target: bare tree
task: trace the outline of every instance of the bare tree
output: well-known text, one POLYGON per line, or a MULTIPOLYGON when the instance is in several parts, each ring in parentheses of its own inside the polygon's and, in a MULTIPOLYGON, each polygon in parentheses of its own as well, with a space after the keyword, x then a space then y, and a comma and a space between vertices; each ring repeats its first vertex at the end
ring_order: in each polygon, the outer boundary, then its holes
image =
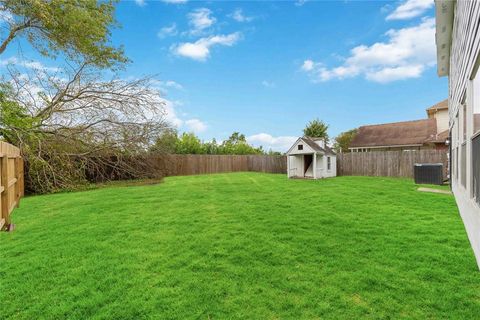
POLYGON ((2 135, 8 140, 21 147, 26 157, 28 168, 28 187, 36 192, 47 192, 62 188, 70 188, 79 183, 85 182, 87 178, 106 179, 137 176, 146 169, 128 160, 129 156, 142 154, 157 136, 170 125, 165 120, 164 102, 152 78, 124 79, 114 76, 108 80, 93 66, 86 63, 75 66, 70 65, 61 70, 53 70, 42 68, 30 70, 30 75, 9 67, 9 76, 11 87, 8 97, 17 105, 22 117, 29 121, 12 121, 4 120, 0 125, 2 135))

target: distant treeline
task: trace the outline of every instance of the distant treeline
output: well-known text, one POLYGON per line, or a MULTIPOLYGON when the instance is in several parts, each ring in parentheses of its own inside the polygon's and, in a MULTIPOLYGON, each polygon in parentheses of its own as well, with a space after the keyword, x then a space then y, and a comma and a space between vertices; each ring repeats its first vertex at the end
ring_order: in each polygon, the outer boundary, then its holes
POLYGON ((261 154, 280 155, 280 152, 266 151, 261 147, 255 147, 247 143, 245 135, 235 131, 228 139, 220 143, 219 143, 214 139, 208 142, 203 141, 193 133, 184 133, 179 135, 176 130, 166 130, 156 139, 155 143, 150 149, 150 151, 171 154, 200 154, 223 155, 257 155, 261 154))

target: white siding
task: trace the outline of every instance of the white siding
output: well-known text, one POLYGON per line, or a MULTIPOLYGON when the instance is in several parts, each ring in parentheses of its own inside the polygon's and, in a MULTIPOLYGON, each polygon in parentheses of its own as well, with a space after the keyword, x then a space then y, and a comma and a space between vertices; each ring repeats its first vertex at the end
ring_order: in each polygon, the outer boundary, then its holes
POLYGON ((442 132, 449 129, 449 114, 447 109, 442 109, 444 110, 438 110, 435 114, 434 116, 436 120, 437 126, 437 133, 441 133, 442 132))
POLYGON ((332 155, 322 155, 324 156, 317 155, 317 178, 322 178, 335 177, 336 175, 336 156, 332 155), (331 161, 331 166, 329 171, 327 166, 328 162, 328 157, 330 157, 331 161))
POLYGON ((473 200, 472 183, 472 147, 473 125, 473 104, 476 104, 475 97, 480 86, 474 87, 472 79, 480 77, 476 72, 474 67, 479 55, 480 41, 480 33, 478 29, 480 22, 480 1, 457 0, 453 25, 449 78, 449 106, 450 126, 452 137, 451 143, 453 156, 452 160, 452 187, 458 207, 479 266, 480 266, 480 206, 473 200), (463 105, 467 106, 464 111, 463 105), (464 127, 464 116, 466 119, 464 127), (464 129, 466 134, 464 139, 464 129))
POLYGON ((478 56, 480 43, 480 32, 476 32, 480 21, 480 1, 458 0, 456 4, 451 46, 450 55, 449 88, 450 92, 449 99, 449 105, 450 119, 454 118, 463 99, 466 91, 467 83, 471 76, 475 62, 478 56))

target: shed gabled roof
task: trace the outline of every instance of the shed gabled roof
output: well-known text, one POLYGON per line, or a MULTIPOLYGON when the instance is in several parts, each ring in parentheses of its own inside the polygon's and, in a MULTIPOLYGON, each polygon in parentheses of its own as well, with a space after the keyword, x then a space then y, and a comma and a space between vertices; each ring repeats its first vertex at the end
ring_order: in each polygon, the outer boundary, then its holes
POLYGON ((314 150, 318 152, 324 152, 326 151, 311 138, 309 137, 302 137, 301 139, 314 150))
POLYGON ((332 149, 327 146, 326 145, 323 149, 313 138, 304 136, 297 139, 295 143, 292 146, 287 152, 287 154, 289 154, 293 147, 297 144, 299 140, 301 140, 316 152, 333 155, 337 155, 336 154, 332 149))
POLYGON ((361 126, 350 144, 350 148, 375 147, 404 146, 422 145, 429 140, 435 137, 437 132, 436 125, 436 119, 429 119, 399 122, 375 125, 361 126))

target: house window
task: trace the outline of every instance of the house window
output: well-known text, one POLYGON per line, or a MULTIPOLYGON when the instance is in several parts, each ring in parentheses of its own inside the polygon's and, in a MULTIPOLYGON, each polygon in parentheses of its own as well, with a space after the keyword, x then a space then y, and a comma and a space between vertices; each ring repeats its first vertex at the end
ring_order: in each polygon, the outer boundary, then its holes
POLYGON ((473 186, 472 184, 473 190, 473 196, 478 204, 480 205, 480 135, 476 135, 472 140, 472 174, 473 178, 472 180, 473 186))
POLYGON ((327 157, 327 170, 331 170, 331 157, 327 157))
POLYGON ((298 150, 303 150, 303 145, 300 144, 297 146, 298 150))
POLYGON ((455 181, 458 182, 458 166, 459 160, 458 162, 459 156, 458 152, 458 148, 459 147, 455 148, 455 154, 454 171, 455 181))
POLYGON ((459 172, 458 168, 460 155, 459 154, 459 147, 458 149, 459 141, 459 121, 458 113, 455 118, 452 130, 452 147, 453 153, 452 166, 452 170, 454 178, 454 179, 457 183, 459 178, 458 174, 459 172))
POLYGON ((473 120, 472 118, 473 124, 473 131, 474 135, 480 134, 480 77, 476 77, 473 81, 473 120))
POLYGON ((466 187, 466 164, 467 160, 466 147, 466 142, 465 142, 461 145, 460 150, 460 162, 461 160, 460 167, 460 173, 461 175, 460 180, 461 184, 465 189, 466 187))
POLYGON ((472 156, 471 167, 472 172, 471 174, 472 178, 471 183, 471 195, 480 206, 480 77, 476 76, 473 80, 472 87, 472 96, 473 100, 472 107, 472 118, 470 123, 473 124, 473 135, 471 139, 471 158, 472 156))
POLYGON ((452 167, 454 168, 450 168, 452 175, 452 180, 458 181, 457 180, 457 148, 452 148, 452 167))

